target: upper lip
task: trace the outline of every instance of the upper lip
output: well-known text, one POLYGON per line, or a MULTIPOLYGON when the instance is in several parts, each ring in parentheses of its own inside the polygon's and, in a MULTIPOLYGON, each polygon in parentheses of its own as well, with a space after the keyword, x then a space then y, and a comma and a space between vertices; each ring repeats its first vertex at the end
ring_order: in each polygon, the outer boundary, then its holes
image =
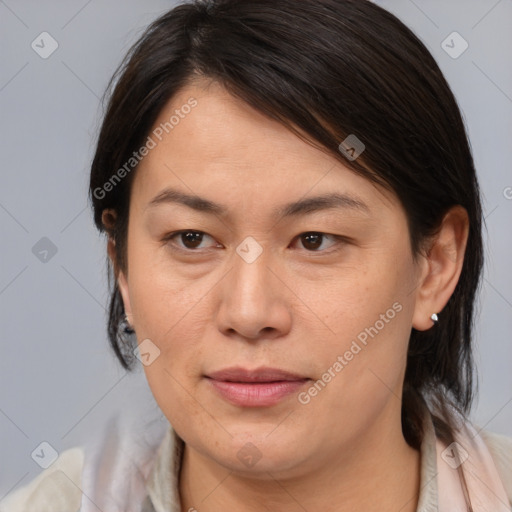
POLYGON ((207 374, 206 376, 212 379, 220 381, 243 382, 265 382, 288 381, 306 380, 308 378, 281 369, 266 367, 262 367, 251 370, 240 367, 231 367, 207 374))

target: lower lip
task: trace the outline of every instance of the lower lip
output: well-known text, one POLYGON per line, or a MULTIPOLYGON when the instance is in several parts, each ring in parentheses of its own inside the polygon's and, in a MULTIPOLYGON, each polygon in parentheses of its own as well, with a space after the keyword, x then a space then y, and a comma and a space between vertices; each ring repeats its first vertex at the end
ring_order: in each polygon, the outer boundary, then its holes
POLYGON ((236 405, 247 407, 263 407, 275 405, 280 401, 291 394, 298 392, 304 386, 308 379, 293 381, 284 381, 257 383, 244 383, 224 381, 220 381, 208 378, 207 379, 219 394, 225 399, 236 405))

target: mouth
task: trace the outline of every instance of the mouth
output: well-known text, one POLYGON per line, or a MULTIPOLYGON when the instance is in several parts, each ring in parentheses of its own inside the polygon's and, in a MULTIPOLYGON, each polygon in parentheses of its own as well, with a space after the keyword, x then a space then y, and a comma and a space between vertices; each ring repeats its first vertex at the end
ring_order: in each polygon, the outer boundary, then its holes
POLYGON ((275 405, 290 395, 300 390, 311 379, 291 372, 273 368, 261 368, 250 370, 238 367, 232 367, 205 375, 206 380, 220 397, 235 405, 243 407, 267 407, 275 405))

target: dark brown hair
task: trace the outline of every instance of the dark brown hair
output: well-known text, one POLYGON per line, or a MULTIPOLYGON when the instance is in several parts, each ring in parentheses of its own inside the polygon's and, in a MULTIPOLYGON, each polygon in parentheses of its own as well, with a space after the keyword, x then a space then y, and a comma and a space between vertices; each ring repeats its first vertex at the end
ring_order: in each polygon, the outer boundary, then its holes
MULTIPOLYGON (((110 81, 108 104, 91 169, 90 192, 96 227, 103 232, 102 213, 107 207, 117 211, 117 223, 107 232, 116 242, 116 267, 126 271, 126 245, 130 186, 135 169, 107 193, 103 187, 144 142, 162 108, 179 90, 198 77, 215 81, 259 111, 295 131, 296 127, 308 136, 309 141, 350 167, 353 171, 394 192, 405 209, 409 225, 411 244, 414 254, 422 250, 422 242, 437 231, 444 214, 454 205, 462 205, 468 212, 470 228, 463 269, 456 288, 434 328, 421 332, 412 328, 403 393, 402 420, 404 436, 410 445, 418 448, 422 438, 420 408, 426 401, 440 413, 434 419, 438 435, 449 441, 451 437, 448 403, 467 415, 474 393, 472 353, 473 312, 483 261, 479 188, 469 143, 456 100, 436 62, 421 41, 396 16, 365 0, 209 0, 186 2, 172 9, 152 23, 128 54, 110 81), (338 151, 339 143, 353 133, 365 144, 365 152, 351 162, 338 151)), ((117 327, 125 311, 114 277, 110 272, 111 296, 108 332, 112 347, 124 368, 130 368, 134 359, 131 350, 118 342, 117 327)))

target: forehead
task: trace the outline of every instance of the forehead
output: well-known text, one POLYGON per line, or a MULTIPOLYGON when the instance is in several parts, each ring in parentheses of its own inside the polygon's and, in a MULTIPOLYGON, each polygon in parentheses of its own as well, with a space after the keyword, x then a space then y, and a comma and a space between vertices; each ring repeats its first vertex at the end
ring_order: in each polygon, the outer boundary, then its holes
POLYGON ((333 192, 348 193, 371 205, 396 202, 387 192, 376 188, 374 184, 354 172, 337 159, 303 140, 280 123, 265 116, 229 93, 217 83, 204 84, 200 83, 183 88, 163 108, 149 133, 155 145, 142 160, 137 170, 132 192, 146 204, 167 187, 178 188, 184 193, 220 197, 223 203, 235 206, 258 202, 263 206, 271 202, 285 203, 287 199, 333 192))

